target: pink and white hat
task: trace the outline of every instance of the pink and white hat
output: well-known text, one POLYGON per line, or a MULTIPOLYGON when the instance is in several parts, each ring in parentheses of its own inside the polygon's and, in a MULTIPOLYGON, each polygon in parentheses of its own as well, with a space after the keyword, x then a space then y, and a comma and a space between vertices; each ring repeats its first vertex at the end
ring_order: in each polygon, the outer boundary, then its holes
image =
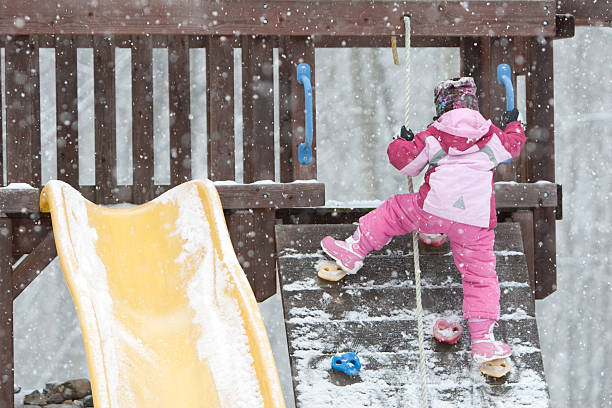
POLYGON ((460 78, 455 78, 441 82, 437 85, 434 91, 434 103, 436 107, 436 117, 440 116, 444 113, 453 109, 466 108, 478 110, 478 100, 476 92, 476 86, 473 77, 462 77, 460 78))

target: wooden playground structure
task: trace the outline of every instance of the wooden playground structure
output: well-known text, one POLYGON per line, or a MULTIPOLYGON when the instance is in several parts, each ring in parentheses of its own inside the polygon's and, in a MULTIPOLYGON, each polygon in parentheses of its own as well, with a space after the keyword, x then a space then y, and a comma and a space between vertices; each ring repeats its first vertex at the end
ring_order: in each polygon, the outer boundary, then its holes
POLYGON ((497 168, 496 182, 495 188, 499 220, 520 224, 531 289, 536 300, 544 298, 556 290, 555 220, 561 219, 561 186, 555 183, 553 40, 572 37, 575 25, 610 24, 612 12, 605 4, 578 0, 490 1, 283 1, 177 1, 169 5, 163 0, 127 1, 101 0, 97 2, 36 0, 27 3, 12 1, 0 6, 0 45, 5 51, 4 105, 0 111, 6 122, 3 154, 0 158, 1 186, 17 183, 0 191, 0 408, 13 408, 13 301, 56 255, 50 217, 39 212, 42 167, 39 49, 55 49, 55 81, 57 116, 57 178, 77 188, 87 199, 100 204, 130 203, 141 204, 192 178, 191 164, 190 115, 206 115, 208 178, 217 182, 228 226, 237 254, 259 302, 276 293, 277 255, 274 225, 296 221, 310 224, 347 223, 355 221, 365 210, 345 210, 339 218, 330 216, 333 209, 325 207, 325 184, 317 180, 316 133, 313 142, 313 161, 302 165, 297 158, 298 145, 304 141, 304 87, 296 81, 296 65, 307 62, 316 76, 315 49, 333 47, 390 47, 392 35, 403 45, 403 15, 412 17, 412 47, 455 47, 461 50, 461 75, 474 77, 478 86, 481 113, 499 125, 504 92, 495 82, 497 64, 508 63, 513 67, 515 76, 525 76, 528 143, 519 159, 497 168), (93 49, 95 115, 95 185, 79 184, 77 51, 80 47, 93 49), (155 48, 168 48, 170 127, 170 185, 154 184, 154 134, 152 54, 155 48), (118 185, 116 172, 117 146, 115 63, 115 48, 131 48, 133 185, 118 185), (206 49, 206 112, 190 104, 190 49, 206 49), (236 179, 235 103, 243 106, 243 180, 239 183, 226 183, 236 179), (274 141, 274 88, 279 92, 280 143, 276 147, 274 141), (242 100, 235 100, 234 71, 242 70, 242 100), (279 48, 279 78, 275 83, 272 70, 274 48, 279 48), (280 180, 275 180, 275 151, 280 155, 280 180), (234 65, 234 49, 242 49, 241 65, 234 65))

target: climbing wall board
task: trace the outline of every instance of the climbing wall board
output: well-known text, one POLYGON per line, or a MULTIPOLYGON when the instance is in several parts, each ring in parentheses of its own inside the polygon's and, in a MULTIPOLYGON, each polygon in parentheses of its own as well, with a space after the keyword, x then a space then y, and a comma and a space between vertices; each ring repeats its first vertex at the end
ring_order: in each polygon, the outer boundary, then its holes
MULTIPOLYGON (((329 406, 364 406, 407 407, 418 406, 419 390, 418 353, 411 236, 396 237, 387 247, 370 255, 360 272, 335 283, 320 280, 316 275, 317 266, 325 259, 318 244, 325 234, 344 239, 354 231, 355 225, 277 225, 276 236, 285 318, 296 403, 296 407, 329 406), (331 370, 331 357, 350 351, 356 352, 364 366, 358 375, 351 377, 331 370)), ((472 363, 467 328, 460 342, 452 346, 437 343, 430 332, 438 316, 460 322, 462 297, 461 278, 453 262, 448 243, 439 248, 421 247, 421 258, 428 395, 433 406, 509 406, 524 404, 535 407, 549 407, 550 403, 540 351, 534 302, 530 289, 519 224, 503 223, 496 230, 497 271, 500 280, 502 315, 495 334, 509 343, 514 350, 512 372, 502 379, 489 379, 481 375, 477 366, 472 363)))

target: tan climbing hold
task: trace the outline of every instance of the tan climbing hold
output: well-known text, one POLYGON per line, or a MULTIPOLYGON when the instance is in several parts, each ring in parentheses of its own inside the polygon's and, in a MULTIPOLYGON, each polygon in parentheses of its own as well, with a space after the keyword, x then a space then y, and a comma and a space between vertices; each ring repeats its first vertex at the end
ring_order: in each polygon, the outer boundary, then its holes
POLYGON ((480 371, 484 374, 491 377, 499 378, 504 376, 509 372, 511 368, 511 364, 509 358, 503 358, 490 361, 483 363, 480 367, 480 371))
POLYGON ((321 264, 318 269, 318 277, 325 280, 335 282, 341 280, 347 273, 341 269, 334 261, 328 261, 321 264))

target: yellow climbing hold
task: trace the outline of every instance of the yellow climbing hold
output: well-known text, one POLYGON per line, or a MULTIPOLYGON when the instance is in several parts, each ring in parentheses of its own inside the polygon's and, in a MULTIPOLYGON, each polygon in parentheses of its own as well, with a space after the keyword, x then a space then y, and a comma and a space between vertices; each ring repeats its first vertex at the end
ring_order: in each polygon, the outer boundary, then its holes
POLYGON ((510 360, 507 358, 491 360, 480 365, 480 371, 484 374, 491 377, 499 378, 505 376, 510 371, 511 367, 510 360))
POLYGON ((318 277, 325 280, 335 282, 341 280, 347 273, 341 269, 334 261, 328 261, 321 264, 318 269, 318 277))

